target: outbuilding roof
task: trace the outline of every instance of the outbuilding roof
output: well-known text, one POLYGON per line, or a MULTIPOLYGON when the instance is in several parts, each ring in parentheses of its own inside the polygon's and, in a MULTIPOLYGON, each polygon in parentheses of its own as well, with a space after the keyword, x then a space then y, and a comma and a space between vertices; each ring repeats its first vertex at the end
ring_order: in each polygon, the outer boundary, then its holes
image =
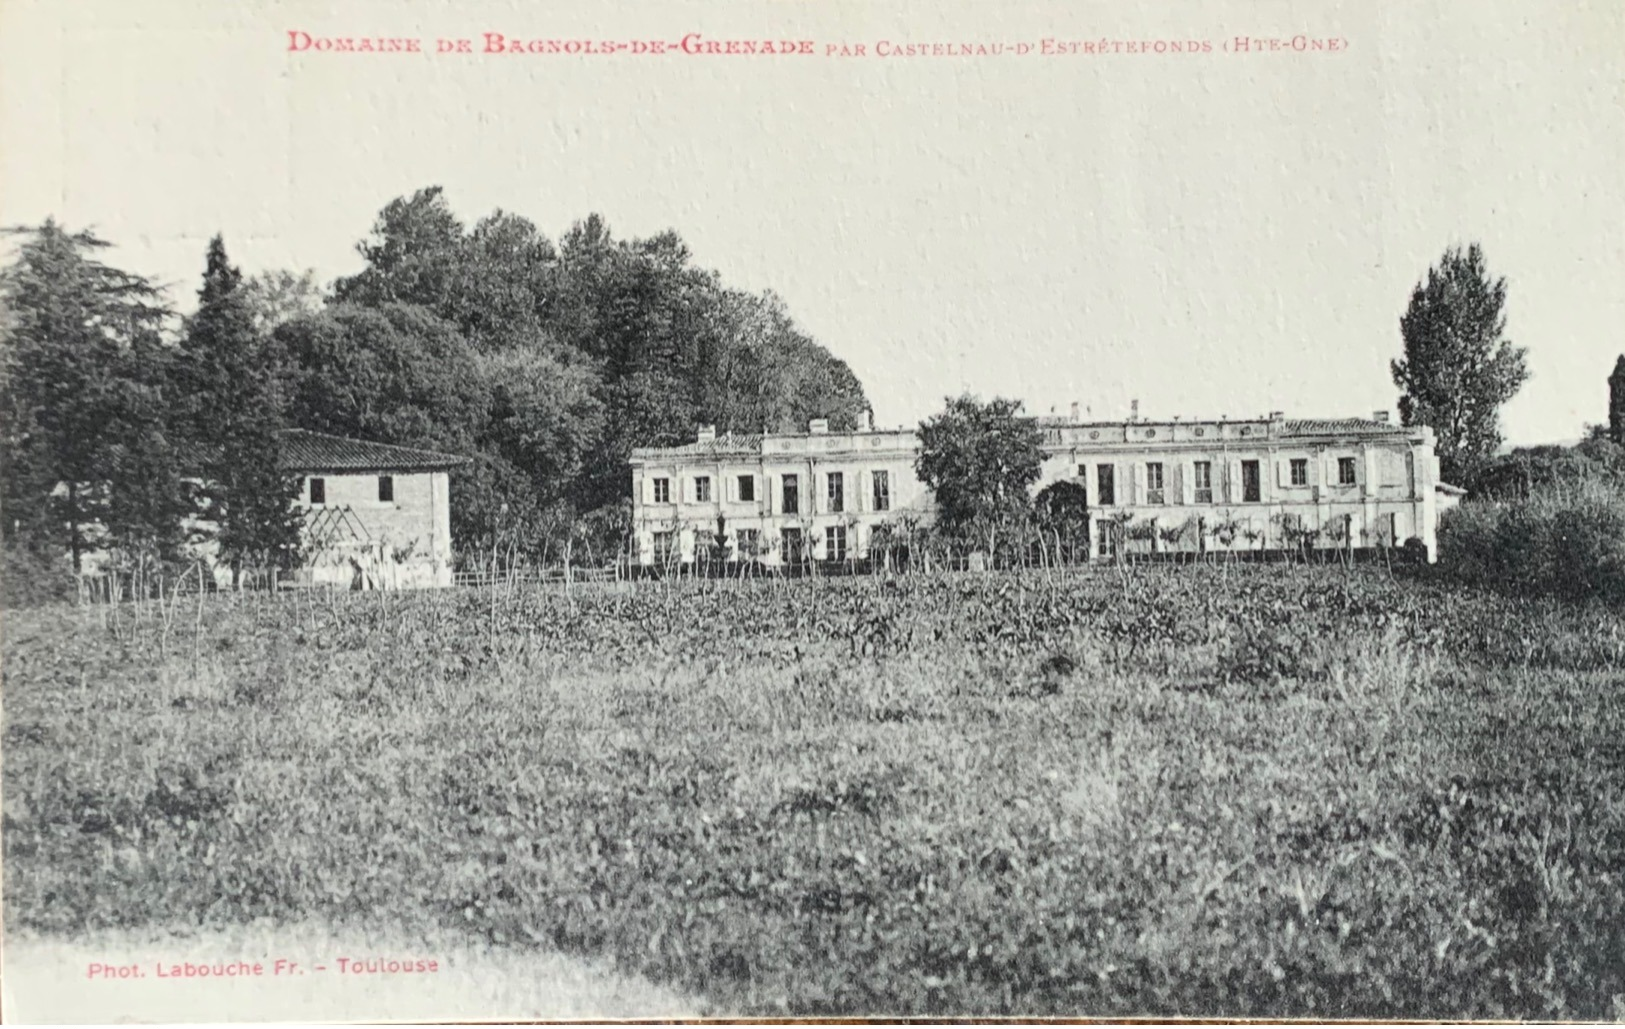
POLYGON ((438 452, 336 436, 304 429, 287 429, 280 433, 282 448, 281 464, 286 470, 316 472, 430 471, 447 469, 465 463, 466 458, 438 452))

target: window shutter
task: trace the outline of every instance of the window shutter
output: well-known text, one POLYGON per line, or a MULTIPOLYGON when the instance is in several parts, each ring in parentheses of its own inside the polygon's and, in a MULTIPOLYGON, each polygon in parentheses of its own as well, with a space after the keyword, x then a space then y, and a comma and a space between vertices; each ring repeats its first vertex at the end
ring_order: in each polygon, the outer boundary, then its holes
POLYGON ((732 475, 724 475, 721 482, 722 492, 722 498, 729 502, 737 500, 737 486, 736 477, 732 475))
POLYGON ((1131 504, 1143 504, 1145 497, 1145 482, 1146 476, 1144 462, 1134 462, 1132 466, 1131 491, 1126 501, 1131 504))
POLYGON ((643 476, 640 481, 642 502, 647 505, 653 502, 653 481, 651 477, 643 476))
POLYGON ((764 514, 772 514, 774 509, 773 496, 773 479, 769 476, 763 475, 760 481, 762 492, 759 499, 763 505, 764 514))
POLYGON ((1309 478, 1308 485, 1314 487, 1319 486, 1325 481, 1324 466, 1327 456, 1322 453, 1313 456, 1309 461, 1309 478))
POLYGON ((1282 459, 1277 461, 1277 485, 1284 488, 1288 486, 1290 482, 1290 463, 1289 459, 1282 459))
POLYGON ((1190 499, 1186 491, 1186 484, 1185 465, 1181 462, 1174 462, 1169 467, 1172 478, 1170 495, 1173 502, 1177 504, 1189 504, 1190 499))

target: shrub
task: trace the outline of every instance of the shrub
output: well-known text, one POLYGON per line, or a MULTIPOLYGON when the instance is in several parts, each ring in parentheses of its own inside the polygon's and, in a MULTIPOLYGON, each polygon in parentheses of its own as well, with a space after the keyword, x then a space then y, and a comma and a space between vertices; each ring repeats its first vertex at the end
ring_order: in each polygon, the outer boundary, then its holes
POLYGON ((1445 575, 1462 582, 1519 592, 1540 593, 1579 599, 1593 597, 1617 603, 1625 601, 1625 491, 1594 483, 1583 483, 1578 486, 1539 493, 1529 499, 1504 502, 1470 502, 1446 514, 1440 526, 1441 567, 1445 575))
POLYGON ((30 607, 73 599, 76 595, 77 584, 65 558, 7 545, 0 553, 0 604, 7 608, 30 607))

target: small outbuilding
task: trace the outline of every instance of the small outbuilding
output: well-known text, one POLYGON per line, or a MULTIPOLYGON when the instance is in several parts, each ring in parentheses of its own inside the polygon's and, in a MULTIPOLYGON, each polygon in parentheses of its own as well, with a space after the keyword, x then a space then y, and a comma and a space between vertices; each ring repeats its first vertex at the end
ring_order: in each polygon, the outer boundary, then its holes
POLYGON ((451 586, 453 581, 450 517, 449 472, 466 459, 438 452, 347 438, 301 429, 282 432, 282 467, 302 479, 297 500, 305 515, 303 564, 289 576, 294 584, 338 586, 363 589, 451 586))

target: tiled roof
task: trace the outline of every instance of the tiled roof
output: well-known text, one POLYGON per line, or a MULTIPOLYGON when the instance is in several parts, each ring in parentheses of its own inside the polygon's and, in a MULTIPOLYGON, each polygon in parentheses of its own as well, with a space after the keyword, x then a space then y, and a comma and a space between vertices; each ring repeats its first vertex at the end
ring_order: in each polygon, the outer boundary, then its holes
POLYGON ((683 457, 715 457, 757 454, 761 452, 763 437, 759 434, 725 434, 712 439, 670 447, 639 448, 633 451, 634 456, 683 457))
POLYGON ((464 463, 466 458, 437 452, 335 436, 303 429, 289 429, 281 432, 283 468, 298 471, 364 472, 381 471, 422 471, 446 469, 464 463))
POLYGON ((1285 421, 1284 436, 1300 436, 1355 433, 1366 434, 1385 434, 1408 433, 1408 428, 1397 424, 1360 418, 1334 418, 1330 419, 1289 419, 1285 421))

